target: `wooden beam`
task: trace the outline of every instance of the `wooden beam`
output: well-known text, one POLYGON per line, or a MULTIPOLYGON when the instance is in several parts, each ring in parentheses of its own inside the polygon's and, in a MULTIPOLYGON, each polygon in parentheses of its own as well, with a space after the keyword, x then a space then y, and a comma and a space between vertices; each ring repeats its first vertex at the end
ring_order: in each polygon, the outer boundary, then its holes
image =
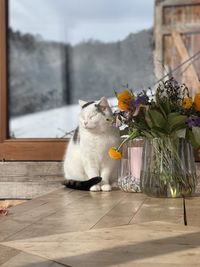
POLYGON ((200 4, 200 0, 156 0, 155 3, 156 1, 156 6, 178 6, 182 5, 180 6, 187 5, 193 5, 200 4))
MULTIPOLYGON (((190 56, 184 43, 179 32, 175 30, 172 31, 172 36, 174 43, 181 58, 182 62, 183 62, 190 58, 190 56)), ((200 83, 198 77, 198 76, 194 67, 191 63, 186 71, 188 75, 188 82, 192 84, 193 84, 194 88, 191 89, 193 89, 192 92, 193 96, 196 93, 200 93, 200 83)))
POLYGON ((3 161, 13 161, 17 160, 24 161, 22 160, 30 161, 34 160, 41 161, 56 161, 63 160, 64 155, 68 140, 64 139, 51 139, 31 140, 29 141, 21 139, 9 139, 11 140, 6 140, 2 143, 0 143, 0 160, 3 161))
POLYGON ((154 23, 154 38, 155 42, 154 57, 154 73, 157 80, 161 78, 164 74, 163 67, 163 37, 161 33, 162 27, 162 8, 159 4, 158 6, 155 6, 154 23))
POLYGON ((7 89, 6 68, 7 68, 6 63, 6 41, 5 43, 6 37, 6 1, 4 0, 0 0, 0 143, 4 141, 7 137, 8 122, 7 121, 7 93, 6 89, 7 89))
MULTIPOLYGON (((180 33, 181 34, 200 34, 200 29, 199 24, 195 23, 185 24, 182 23, 175 26, 176 31, 180 33)), ((161 37, 163 35, 170 35, 172 31, 172 26, 174 29, 174 26, 170 25, 162 25, 161 29, 160 30, 161 37)))

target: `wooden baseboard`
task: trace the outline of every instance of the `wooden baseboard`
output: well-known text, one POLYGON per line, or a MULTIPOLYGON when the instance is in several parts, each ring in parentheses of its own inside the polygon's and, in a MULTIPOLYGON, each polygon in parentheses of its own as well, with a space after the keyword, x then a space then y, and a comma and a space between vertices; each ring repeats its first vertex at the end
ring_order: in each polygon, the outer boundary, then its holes
POLYGON ((61 183, 63 180, 63 171, 62 162, 0 162, 0 199, 31 199, 43 195, 61 187, 62 187, 61 183))
MULTIPOLYGON (((54 190, 64 186, 60 185, 64 178, 63 175, 63 162, 0 162, 0 199, 32 199, 39 196, 49 193, 54 190)), ((197 187, 197 191, 200 192, 200 162, 196 162, 196 167, 198 179, 197 187)))

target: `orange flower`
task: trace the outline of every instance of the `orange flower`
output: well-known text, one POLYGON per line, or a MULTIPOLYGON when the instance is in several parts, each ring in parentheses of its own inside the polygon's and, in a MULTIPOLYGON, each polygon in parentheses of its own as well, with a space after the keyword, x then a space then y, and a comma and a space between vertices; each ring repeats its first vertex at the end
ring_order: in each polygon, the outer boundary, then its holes
POLYGON ((108 152, 109 155, 112 159, 119 160, 122 158, 122 153, 121 152, 116 149, 118 148, 112 147, 111 147, 108 152))
POLYGON ((121 111, 126 111, 128 109, 130 101, 124 101, 126 100, 122 101, 118 101, 118 106, 121 111))
POLYGON ((195 95, 194 102, 195 110, 198 111, 200 111, 200 93, 198 93, 195 95))
POLYGON ((182 107, 188 109, 192 107, 193 101, 191 97, 185 97, 184 99, 183 97, 182 103, 182 107))
POLYGON ((129 93, 129 89, 128 91, 127 89, 119 93, 117 93, 117 97, 118 101, 130 101, 132 98, 132 96, 130 92, 129 93))
POLYGON ((127 89, 117 94, 118 104, 119 109, 123 111, 127 110, 129 106, 129 104, 131 100, 132 99, 134 98, 132 94, 131 94, 127 89))

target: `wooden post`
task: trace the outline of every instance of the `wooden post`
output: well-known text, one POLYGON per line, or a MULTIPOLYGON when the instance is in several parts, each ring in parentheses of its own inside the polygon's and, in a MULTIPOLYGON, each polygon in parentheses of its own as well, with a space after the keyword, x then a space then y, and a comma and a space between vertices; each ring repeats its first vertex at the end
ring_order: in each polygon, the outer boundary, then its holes
MULTIPOLYGON (((200 82, 198 78, 198 76, 194 67, 192 63, 190 61, 188 64, 188 68, 186 71, 187 76, 187 80, 186 84, 189 84, 193 86, 192 95, 194 96, 195 93, 200 93, 200 82)), ((181 58, 182 62, 183 62, 190 58, 190 56, 184 43, 179 32, 175 30, 172 31, 172 36, 174 43, 181 58)), ((185 65, 184 67, 186 67, 185 65)))

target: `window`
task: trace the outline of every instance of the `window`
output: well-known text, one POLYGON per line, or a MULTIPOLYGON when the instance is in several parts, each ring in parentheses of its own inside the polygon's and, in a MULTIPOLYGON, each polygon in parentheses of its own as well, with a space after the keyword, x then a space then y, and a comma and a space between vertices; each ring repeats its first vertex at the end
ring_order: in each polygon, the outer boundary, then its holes
POLYGON ((74 128, 76 121, 70 122, 69 118, 77 116, 77 109, 75 105, 78 99, 91 100, 97 99, 101 96, 114 97, 114 89, 119 90, 122 85, 128 84, 136 89, 146 88, 152 84, 154 77, 152 66, 153 62, 152 28, 153 22, 153 10, 154 0, 144 4, 138 3, 136 8, 134 3, 130 0, 115 2, 85 0, 81 2, 61 0, 57 1, 51 0, 36 0, 32 1, 20 0, 0 0, 0 7, 0 107, 0 160, 62 160, 67 141, 63 136, 74 128), (54 125, 54 132, 45 131, 49 125, 54 125), (64 120, 60 118, 60 112, 65 112, 64 120), (40 123, 40 132, 35 131, 40 123), (49 35, 54 31, 54 37, 49 35))
POLYGON ((8 78, 7 49, 7 0, 1 0, 0 3, 0 59, 1 57, 0 64, 0 160, 62 160, 63 156, 66 145, 66 139, 35 139, 19 138, 17 139, 9 137, 8 124, 8 120, 9 116, 8 111, 9 110, 8 103, 8 78))

